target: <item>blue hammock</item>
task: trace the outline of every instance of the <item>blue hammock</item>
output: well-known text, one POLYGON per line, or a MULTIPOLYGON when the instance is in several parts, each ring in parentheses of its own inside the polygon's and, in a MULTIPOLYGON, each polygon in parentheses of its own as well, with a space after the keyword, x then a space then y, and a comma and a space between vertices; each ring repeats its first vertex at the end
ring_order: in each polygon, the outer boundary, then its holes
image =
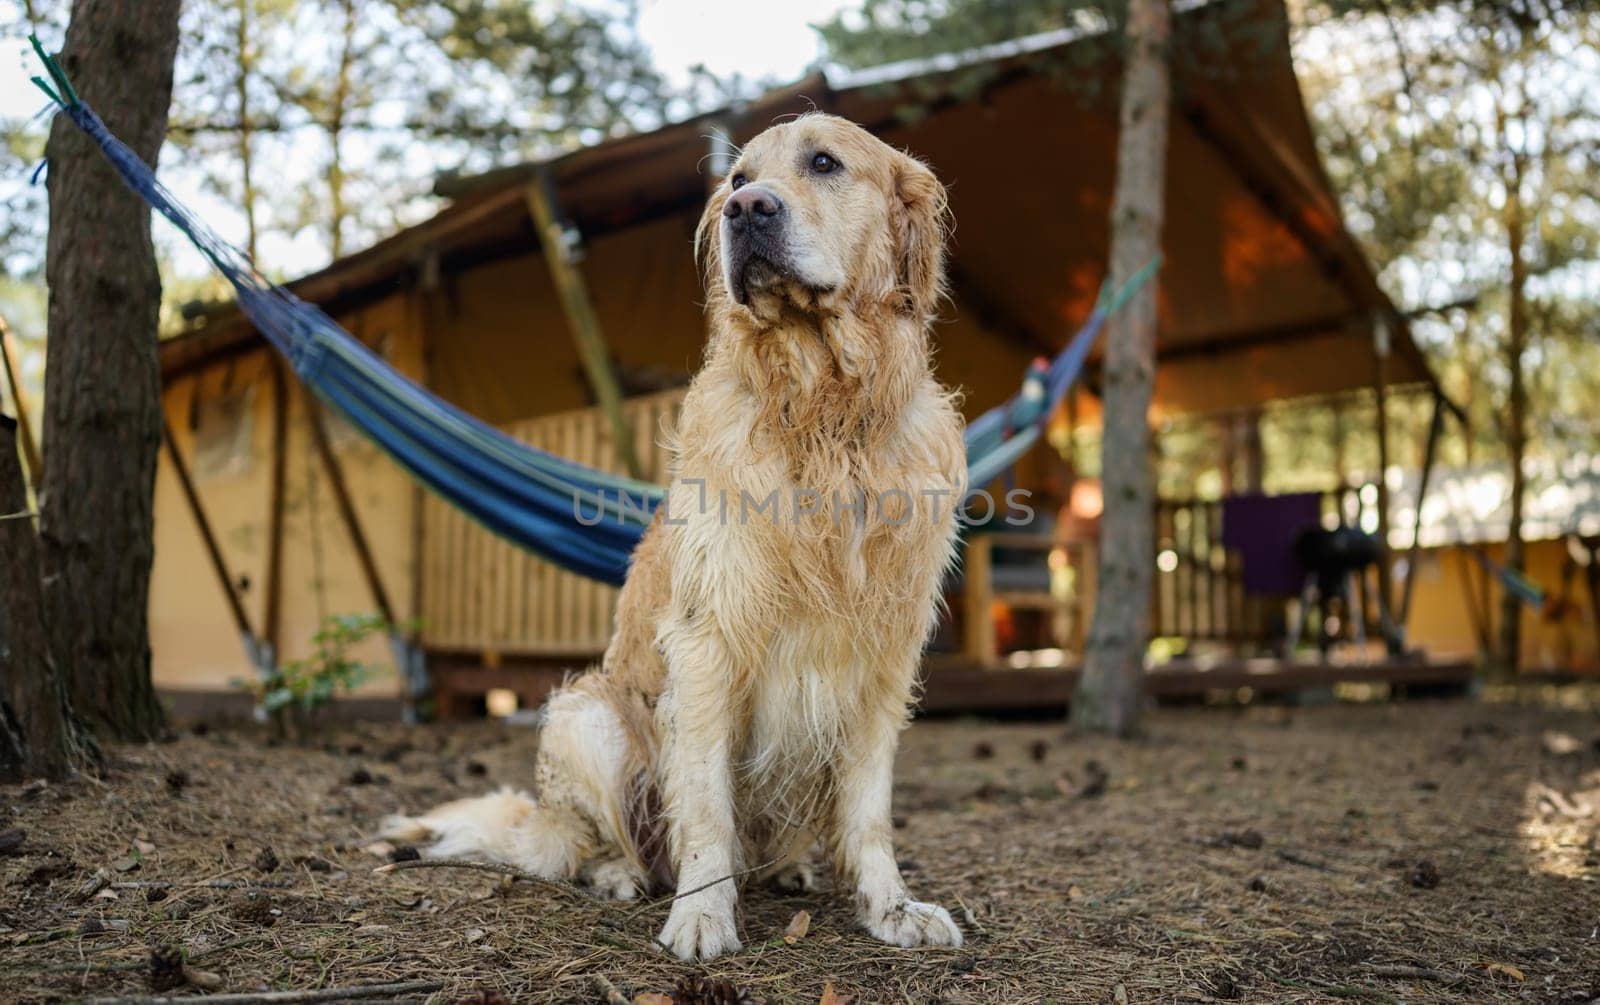
MULTIPOLYGON (((572 572, 618 586, 623 581, 631 554, 666 491, 661 486, 603 472, 524 444, 439 398, 400 374, 322 311, 259 275, 249 257, 220 237, 172 196, 141 158, 109 132, 98 116, 79 99, 66 76, 32 39, 56 88, 37 76, 32 79, 78 127, 96 143, 126 183, 145 202, 176 226, 233 286, 241 310, 268 341, 288 359, 298 378, 422 483, 494 533, 572 572)), ((1157 270, 1159 259, 1139 271, 1113 296, 1105 289, 1087 321, 1057 358, 1031 367, 1020 392, 974 420, 965 430, 970 484, 975 492, 1009 468, 1035 443, 1051 413, 1080 374, 1093 343, 1106 322, 1157 270)))

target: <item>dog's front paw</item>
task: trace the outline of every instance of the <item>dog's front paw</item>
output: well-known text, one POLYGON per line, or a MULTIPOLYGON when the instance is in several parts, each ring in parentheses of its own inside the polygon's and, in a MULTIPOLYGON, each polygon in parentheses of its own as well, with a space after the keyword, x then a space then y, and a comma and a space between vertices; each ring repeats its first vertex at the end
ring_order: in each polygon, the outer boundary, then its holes
POLYGON ((863 919, 864 925, 873 936, 887 943, 906 948, 925 945, 959 947, 963 944, 962 934, 949 913, 943 908, 933 904, 908 900, 903 900, 892 904, 883 910, 869 913, 863 919))
POLYGON ((680 900, 674 906, 657 941, 680 959, 686 961, 705 960, 738 950, 740 946, 732 907, 719 905, 707 907, 703 904, 690 905, 687 901, 680 900))

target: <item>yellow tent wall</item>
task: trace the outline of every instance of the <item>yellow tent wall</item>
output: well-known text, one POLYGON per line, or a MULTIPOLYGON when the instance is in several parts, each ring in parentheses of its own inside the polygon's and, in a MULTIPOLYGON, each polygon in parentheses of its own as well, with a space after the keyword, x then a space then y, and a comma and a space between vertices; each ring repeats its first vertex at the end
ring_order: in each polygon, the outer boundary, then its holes
MULTIPOLYGON (((1420 555, 1407 641, 1435 656, 1474 655, 1477 649, 1467 591, 1482 595, 1484 574, 1476 559, 1466 549, 1427 549, 1420 555)), ((1538 611, 1523 607, 1521 665, 1532 670, 1594 670, 1600 663, 1591 606, 1580 570, 1565 616, 1555 620, 1538 611)), ((1563 540, 1540 540, 1526 544, 1527 577, 1553 598, 1560 594, 1561 570, 1567 554, 1563 540)), ((1497 639, 1500 622, 1500 592, 1493 580, 1487 590, 1491 639, 1497 639)), ((1497 562, 1504 562, 1504 544, 1487 544, 1486 553, 1497 562)))
MULTIPOLYGON (((196 481, 197 491, 234 580, 249 582, 239 595, 256 630, 261 632, 266 604, 274 397, 266 349, 170 382, 163 395, 166 419, 196 481), (205 477, 194 466, 196 396, 234 393, 254 385, 250 452, 244 471, 205 477)), ((220 691, 253 672, 165 449, 157 476, 155 499, 156 550, 151 589, 150 616, 155 682, 162 689, 220 691)), ((305 391, 290 377, 281 596, 281 659, 292 660, 308 655, 319 623, 317 540, 326 614, 366 612, 376 609, 309 434, 305 391)), ((417 499, 411 479, 374 448, 329 417, 327 424, 357 512, 400 618, 412 610, 413 521, 417 499)), ((395 297, 340 321, 384 350, 392 362, 413 377, 421 373, 421 345, 405 297, 395 297)), ((388 666, 393 663, 387 645, 375 639, 353 654, 359 659, 388 666)), ((373 695, 398 695, 399 679, 391 675, 369 681, 362 692, 373 695)))

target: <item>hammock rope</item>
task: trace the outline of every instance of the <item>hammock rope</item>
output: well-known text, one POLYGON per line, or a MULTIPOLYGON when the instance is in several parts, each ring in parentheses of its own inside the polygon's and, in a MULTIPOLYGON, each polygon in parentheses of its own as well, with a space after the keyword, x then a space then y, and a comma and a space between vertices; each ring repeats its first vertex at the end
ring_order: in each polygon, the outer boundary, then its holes
MULTIPOLYGON (((139 156, 117 139, 77 94, 65 74, 34 37, 30 40, 51 78, 32 80, 99 148, 130 189, 177 228, 233 287, 241 311, 291 366, 298 379, 425 486, 499 536, 570 571, 620 586, 632 551, 666 493, 664 487, 591 468, 521 442, 450 404, 401 374, 322 311, 262 276, 249 258, 178 201, 139 156)), ((1158 257, 1112 292, 1108 279, 1089 317, 1058 357, 1030 368, 1021 391, 969 423, 966 434, 970 487, 976 492, 1012 466, 1038 439, 1055 408, 1078 377, 1104 324, 1159 270, 1158 257)))

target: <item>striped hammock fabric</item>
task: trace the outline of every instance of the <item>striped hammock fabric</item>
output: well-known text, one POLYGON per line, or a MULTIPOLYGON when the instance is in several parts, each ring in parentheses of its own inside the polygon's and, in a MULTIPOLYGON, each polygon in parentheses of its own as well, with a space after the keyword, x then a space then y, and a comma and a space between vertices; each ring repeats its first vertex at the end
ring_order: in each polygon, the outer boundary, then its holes
MULTIPOLYGON (((79 128, 95 142, 129 187, 180 231, 234 288, 241 311, 289 362, 298 379, 424 485, 498 535, 570 571, 620 586, 631 554, 665 493, 664 487, 599 471, 525 444, 466 413, 400 374, 322 311, 262 277, 246 254, 227 242, 173 197, 142 159, 116 138, 74 91, 67 77, 33 40, 55 86, 36 76, 34 81, 79 128)), ((1153 260, 1112 296, 1105 290, 1088 320, 1054 361, 1036 363, 1018 394, 975 419, 965 431, 970 485, 979 490, 1014 464, 1035 443, 1052 411, 1079 376, 1092 345, 1107 320, 1155 273, 1159 263, 1153 260)))

